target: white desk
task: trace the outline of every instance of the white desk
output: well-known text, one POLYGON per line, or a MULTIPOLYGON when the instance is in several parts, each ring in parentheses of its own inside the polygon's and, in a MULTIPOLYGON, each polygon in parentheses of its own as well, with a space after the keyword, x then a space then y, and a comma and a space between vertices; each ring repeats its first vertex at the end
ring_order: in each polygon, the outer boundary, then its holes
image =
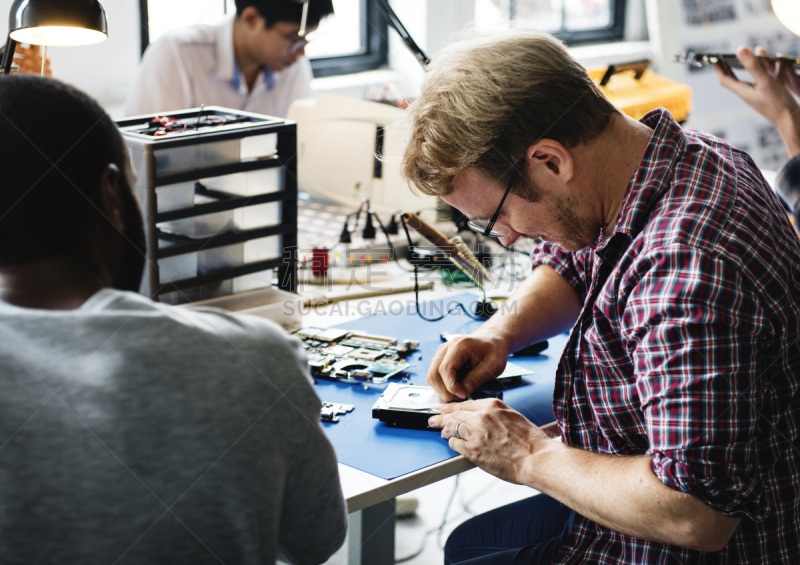
MULTIPOLYGON (((339 467, 340 481, 350 516, 349 525, 349 565, 371 565, 394 564, 395 508, 394 499, 398 496, 474 468, 474 464, 461 455, 426 468, 389 481, 340 463, 339 467)), ((551 437, 555 438, 559 435, 556 422, 541 428, 551 437)))
POLYGON ((415 472, 390 480, 386 480, 340 463, 339 467, 340 479, 349 514, 371 506, 389 501, 396 497, 414 490, 473 468, 476 466, 462 456, 458 456, 415 472))
POLYGON ((340 479, 349 514, 349 544, 348 549, 349 565, 393 565, 395 552, 395 497, 470 469, 475 466, 461 455, 421 470, 390 480, 383 479, 340 463, 339 467, 340 479))

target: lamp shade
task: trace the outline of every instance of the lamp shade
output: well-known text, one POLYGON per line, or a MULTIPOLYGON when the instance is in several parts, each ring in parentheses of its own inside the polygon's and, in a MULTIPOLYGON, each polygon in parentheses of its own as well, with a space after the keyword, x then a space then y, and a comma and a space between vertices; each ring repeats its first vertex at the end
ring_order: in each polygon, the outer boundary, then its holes
POLYGON ((107 20, 105 10, 98 0, 14 0, 9 16, 9 35, 15 41, 28 44, 65 46, 98 43, 107 38, 107 20))
POLYGON ((772 0, 772 4, 774 12, 783 25, 797 35, 800 35, 800 1, 796 0, 772 0))

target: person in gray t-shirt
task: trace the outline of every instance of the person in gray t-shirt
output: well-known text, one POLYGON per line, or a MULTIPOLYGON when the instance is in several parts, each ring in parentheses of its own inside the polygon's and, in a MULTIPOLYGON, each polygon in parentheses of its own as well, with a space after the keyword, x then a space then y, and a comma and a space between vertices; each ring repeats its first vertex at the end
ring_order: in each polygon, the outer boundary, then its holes
POLYGON ((69 86, 39 77, 14 76, 0 80, 0 134, 4 175, 0 193, 0 417, 0 563, 274 563, 279 554, 295 564, 323 563, 345 541, 346 517, 334 453, 319 424, 320 403, 313 391, 300 342, 266 320, 164 306, 136 294, 143 268, 144 236, 141 215, 127 179, 127 152, 113 122, 94 101, 69 86))

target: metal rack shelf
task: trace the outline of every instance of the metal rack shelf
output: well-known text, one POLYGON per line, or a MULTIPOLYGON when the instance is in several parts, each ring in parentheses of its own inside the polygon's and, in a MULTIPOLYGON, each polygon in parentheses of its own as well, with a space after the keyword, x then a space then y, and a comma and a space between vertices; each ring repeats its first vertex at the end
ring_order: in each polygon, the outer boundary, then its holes
POLYGON ((156 300, 164 294, 212 284, 263 271, 277 271, 278 288, 292 292, 297 290, 297 192, 296 127, 294 122, 261 115, 215 107, 170 112, 170 117, 195 126, 182 131, 170 131, 164 136, 149 135, 148 126, 156 115, 138 116, 116 122, 130 150, 137 177, 136 190, 143 208, 148 244, 148 265, 141 292, 156 300), (280 236, 280 255, 273 258, 225 267, 194 276, 161 282, 160 260, 241 243, 271 236, 280 236), (158 210, 157 188, 241 173, 248 173, 283 166, 281 190, 244 196, 206 188, 197 183, 196 193, 213 200, 176 209, 158 210), (274 202, 281 203, 278 224, 230 231, 209 237, 194 238, 160 228, 160 224, 244 208, 274 202), (276 153, 255 158, 241 159, 235 142, 249 137, 275 134, 276 140, 276 153), (215 118, 217 123, 200 127, 201 119, 215 118), (189 158, 185 163, 179 160, 197 154, 196 163, 189 158), (180 165, 171 167, 170 156, 180 165), (233 123, 222 123, 222 117, 233 123), (236 147, 235 155, 229 150, 236 147))
MULTIPOLYGON (((283 258, 274 259, 256 262, 248 263, 244 265, 219 270, 209 274, 201 275, 187 279, 174 280, 161 285, 165 290, 165 292, 171 292, 177 290, 183 290, 201 285, 214 283, 249 274, 266 270, 280 268, 283 264, 283 258)), ((282 288, 280 284, 278 286, 282 288)))
POLYGON ((197 204, 193 207, 180 209, 157 213, 155 221, 159 223, 192 217, 212 213, 231 210, 253 205, 286 200, 289 196, 286 191, 282 191, 251 196, 239 197, 213 190, 196 191, 200 194, 207 195, 218 199, 218 202, 211 202, 203 204, 197 204))
POLYGON ((157 250, 156 254, 157 258, 166 258, 213 248, 242 243, 249 240, 278 235, 285 235, 293 229, 282 224, 247 230, 232 231, 206 238, 191 238, 157 229, 157 235, 160 239, 175 242, 174 244, 157 250))
POLYGON ((221 176, 243 172, 248 172, 270 168, 284 166, 284 161, 277 156, 271 156, 258 159, 247 160, 229 164, 222 165, 184 172, 171 174, 157 177, 155 186, 157 187, 189 181, 199 178, 205 178, 221 176))

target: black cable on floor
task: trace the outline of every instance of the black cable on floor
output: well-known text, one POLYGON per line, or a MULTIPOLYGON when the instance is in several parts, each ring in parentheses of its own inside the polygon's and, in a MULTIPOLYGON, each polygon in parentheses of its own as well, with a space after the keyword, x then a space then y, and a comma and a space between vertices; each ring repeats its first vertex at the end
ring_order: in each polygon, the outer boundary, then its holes
POLYGON ((455 482, 453 490, 445 507, 443 519, 439 526, 427 531, 423 534, 425 539, 419 549, 412 554, 395 560, 395 563, 403 563, 415 558, 423 552, 427 543, 427 537, 432 533, 437 532, 437 544, 441 549, 441 535, 447 523, 447 516, 451 507, 458 489, 459 478, 460 476, 458 473, 455 478, 455 482))

